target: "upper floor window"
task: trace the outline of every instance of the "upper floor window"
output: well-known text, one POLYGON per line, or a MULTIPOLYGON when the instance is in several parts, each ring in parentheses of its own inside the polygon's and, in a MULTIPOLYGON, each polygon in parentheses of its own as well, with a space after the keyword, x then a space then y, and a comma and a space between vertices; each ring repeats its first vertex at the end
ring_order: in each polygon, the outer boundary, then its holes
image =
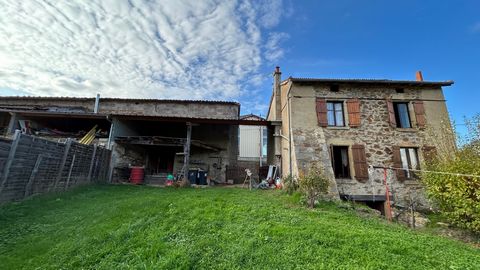
POLYGON ((409 115, 408 103, 404 102, 394 102, 393 104, 395 115, 396 124, 398 128, 411 128, 410 116, 409 115))
POLYGON ((341 102, 327 102, 327 114, 328 126, 345 126, 344 116, 343 107, 343 102, 339 101, 341 102))

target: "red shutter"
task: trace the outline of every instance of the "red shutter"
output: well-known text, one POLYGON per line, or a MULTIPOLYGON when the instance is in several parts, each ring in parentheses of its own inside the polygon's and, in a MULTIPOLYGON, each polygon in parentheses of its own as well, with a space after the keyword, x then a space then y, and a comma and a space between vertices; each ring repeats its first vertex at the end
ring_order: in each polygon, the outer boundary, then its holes
POLYGON ((365 181, 369 179, 368 168, 367 159, 366 161, 365 147, 362 145, 353 145, 352 148, 353 164, 354 162, 355 178, 359 181, 365 181))
POLYGON ((323 98, 317 98, 316 101, 316 111, 317 115, 318 125, 322 127, 326 127, 328 126, 327 113, 327 109, 326 100, 323 98))
POLYGON ((415 101, 414 103, 413 101, 414 113, 415 111, 417 125, 420 129, 421 128, 425 127, 426 122, 425 115, 425 111, 423 101, 415 101))
MULTIPOLYGON (((395 146, 391 149, 393 149, 393 167, 396 168, 402 168, 402 164, 400 151, 400 147, 396 146, 395 146)), ((397 180, 401 181, 405 180, 406 177, 405 172, 403 169, 395 169, 397 180)))
POLYGON ((392 101, 387 99, 387 101, 386 99, 388 111, 389 117, 389 122, 392 127, 396 127, 397 126, 395 117, 395 113, 393 103, 392 101))
POLYGON ((347 108, 349 119, 349 126, 352 127, 359 127, 361 123, 360 107, 360 103, 359 99, 352 99, 347 101, 347 108))

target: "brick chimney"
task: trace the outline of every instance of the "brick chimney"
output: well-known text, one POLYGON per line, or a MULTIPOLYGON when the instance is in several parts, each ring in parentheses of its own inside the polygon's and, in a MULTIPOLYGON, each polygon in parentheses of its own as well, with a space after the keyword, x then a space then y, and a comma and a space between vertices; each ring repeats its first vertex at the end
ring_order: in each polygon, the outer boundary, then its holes
POLYGON ((421 71, 417 71, 416 74, 416 81, 423 81, 423 76, 421 71))
POLYGON ((273 75, 274 80, 273 85, 273 89, 275 104, 275 120, 281 120, 281 86, 280 88, 281 80, 281 76, 280 67, 277 66, 273 75))

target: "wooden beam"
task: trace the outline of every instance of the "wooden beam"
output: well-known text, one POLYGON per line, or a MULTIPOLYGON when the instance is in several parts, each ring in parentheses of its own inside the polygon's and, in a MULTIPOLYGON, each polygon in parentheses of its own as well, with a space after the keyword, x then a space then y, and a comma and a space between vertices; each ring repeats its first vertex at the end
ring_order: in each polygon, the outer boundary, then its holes
POLYGON ((184 178, 188 180, 189 165, 190 159, 190 153, 191 139, 192 127, 191 123, 187 123, 187 132, 186 141, 184 147, 184 154, 185 152, 184 159, 184 178))

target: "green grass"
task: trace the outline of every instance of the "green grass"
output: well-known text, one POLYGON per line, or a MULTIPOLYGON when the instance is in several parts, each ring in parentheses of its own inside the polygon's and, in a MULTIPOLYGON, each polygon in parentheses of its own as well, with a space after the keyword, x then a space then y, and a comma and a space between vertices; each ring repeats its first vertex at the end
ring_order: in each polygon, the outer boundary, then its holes
POLYGON ((296 197, 289 197, 273 191, 252 191, 237 189, 171 189, 129 186, 88 186, 65 193, 42 196, 19 203, 8 204, 0 207, 0 269, 7 269, 189 269, 238 269, 242 268, 269 269, 480 269, 480 250, 456 241, 424 233, 411 231, 399 225, 392 225, 375 218, 360 218, 355 212, 337 207, 335 203, 324 203, 314 210, 310 210, 293 203, 296 197))

